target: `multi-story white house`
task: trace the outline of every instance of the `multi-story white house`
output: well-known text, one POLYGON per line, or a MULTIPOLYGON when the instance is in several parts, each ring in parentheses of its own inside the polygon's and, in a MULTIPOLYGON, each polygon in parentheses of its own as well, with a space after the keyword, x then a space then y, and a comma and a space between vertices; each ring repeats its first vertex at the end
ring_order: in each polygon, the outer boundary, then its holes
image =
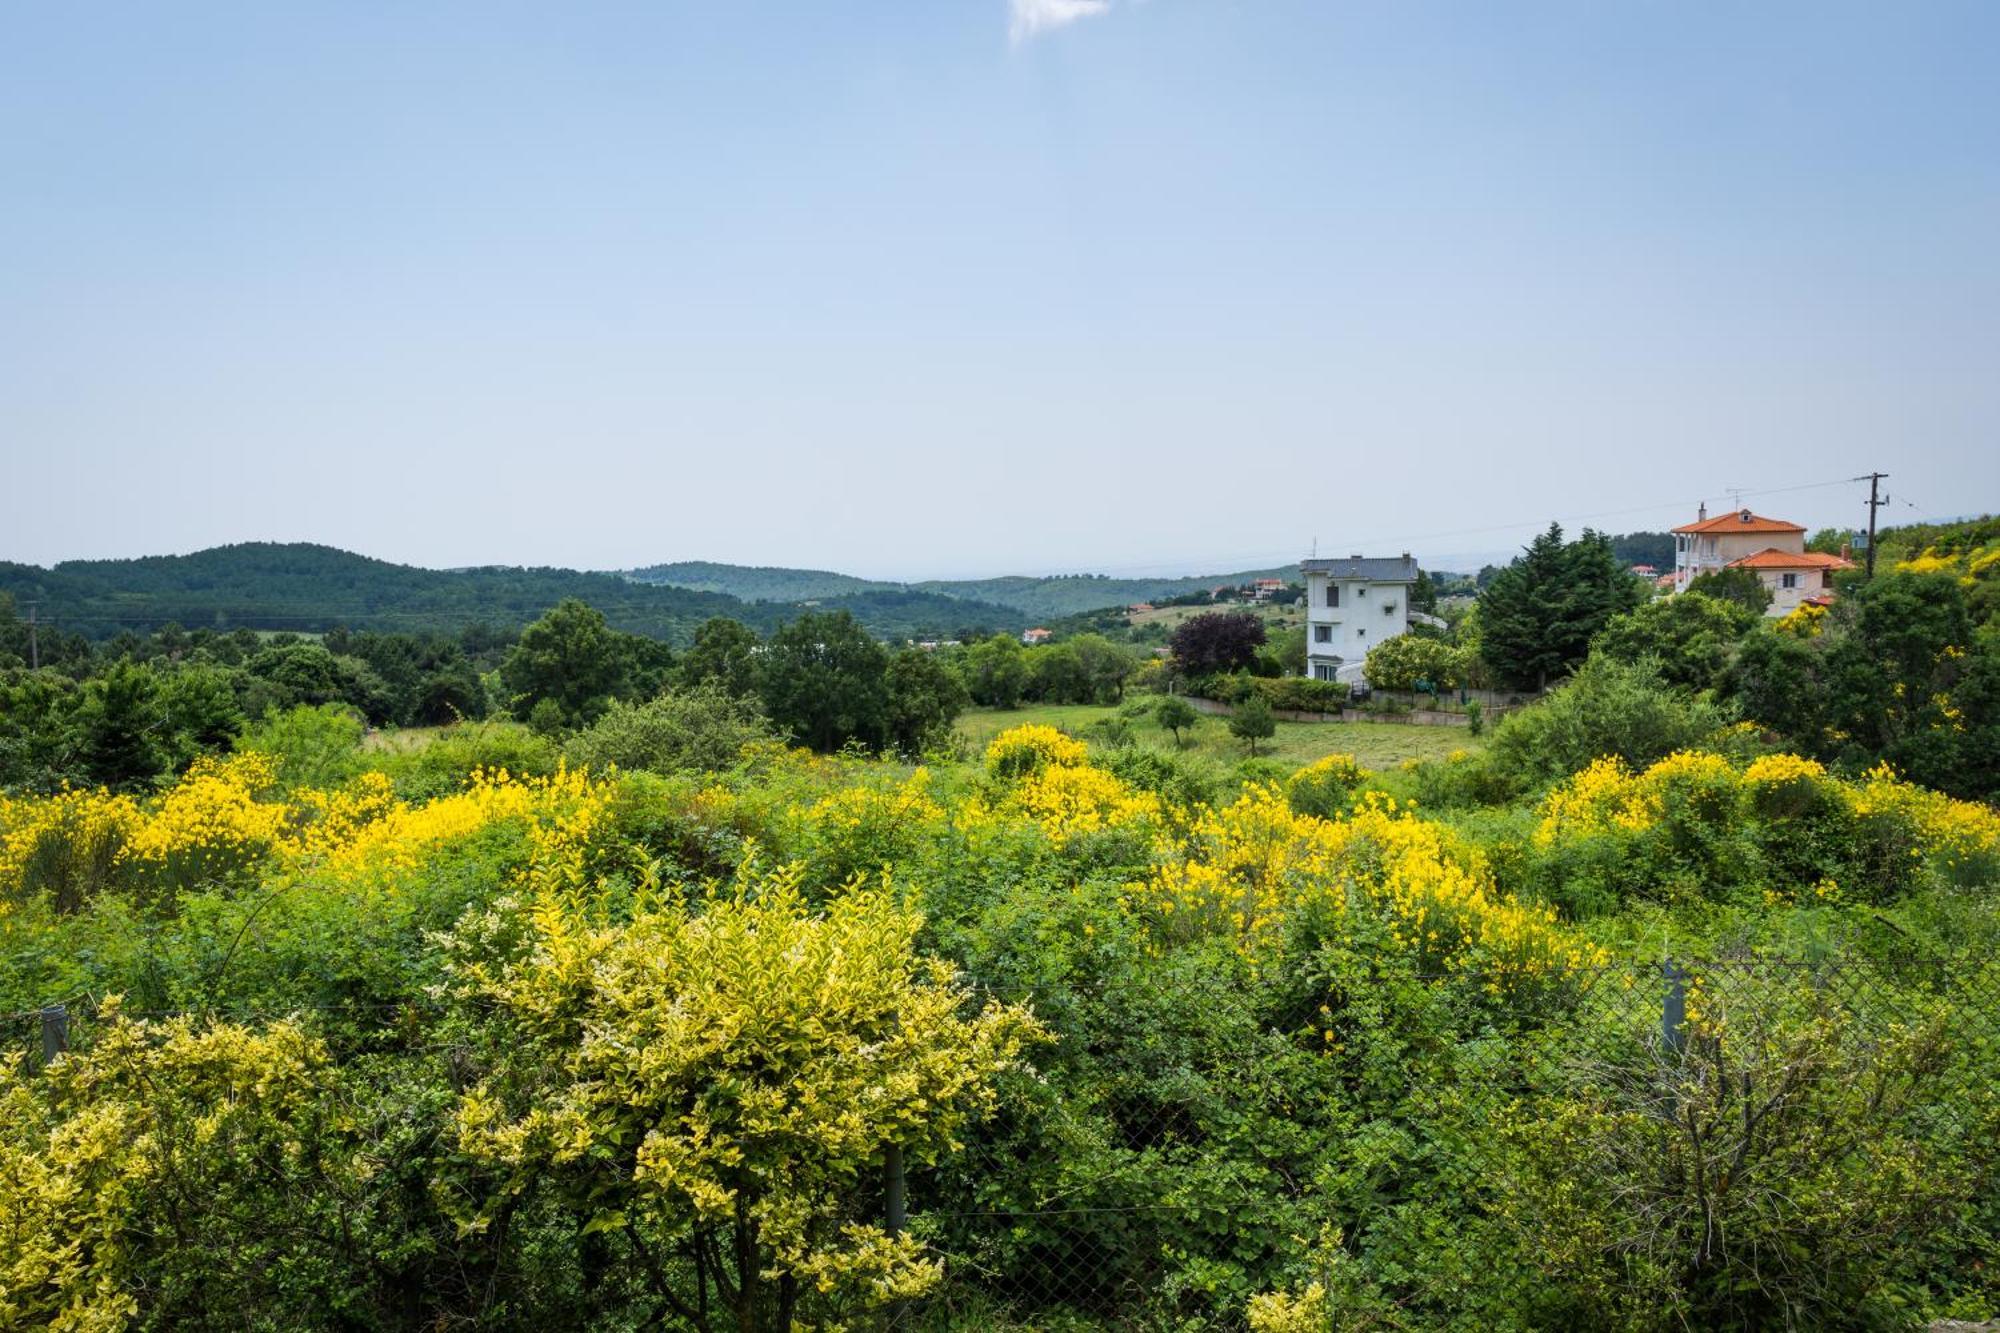
POLYGON ((1367 651, 1376 644, 1407 632, 1410 621, 1410 594, 1419 574, 1417 561, 1407 553, 1398 557, 1372 558, 1355 555, 1346 558, 1308 559, 1300 565, 1306 586, 1307 676, 1317 679, 1351 681, 1360 680, 1367 651))

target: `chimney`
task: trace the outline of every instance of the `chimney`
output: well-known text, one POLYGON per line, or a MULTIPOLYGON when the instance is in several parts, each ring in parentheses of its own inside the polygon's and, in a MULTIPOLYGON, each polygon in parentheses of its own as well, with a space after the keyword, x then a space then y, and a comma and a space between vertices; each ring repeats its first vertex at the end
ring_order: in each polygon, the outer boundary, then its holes
POLYGON ((1707 520, 1706 504, 1704 499, 1700 504, 1698 511, 1698 522, 1707 520))
POLYGON ((1843 540, 1839 553, 1840 557, 1844 560, 1851 560, 1852 556, 1851 541, 1843 540))

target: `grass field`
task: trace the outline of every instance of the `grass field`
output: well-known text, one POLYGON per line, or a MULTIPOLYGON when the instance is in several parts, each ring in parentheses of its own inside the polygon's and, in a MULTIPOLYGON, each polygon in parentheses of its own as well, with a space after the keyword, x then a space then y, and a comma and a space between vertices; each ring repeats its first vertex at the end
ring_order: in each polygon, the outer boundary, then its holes
MULTIPOLYGON (((1379 771, 1397 768, 1404 760, 1441 758, 1456 749, 1475 749, 1482 743, 1464 728, 1366 722, 1334 722, 1318 723, 1278 721, 1276 736, 1259 744, 1258 753, 1300 766, 1334 752, 1353 755, 1364 767, 1379 771)), ((1013 726, 1039 722, 1088 739, 1090 724, 1117 713, 1115 707, 1088 705, 1037 705, 1010 710, 974 709, 961 716, 957 729, 977 753, 999 732, 1013 726)), ((1246 756, 1245 744, 1228 734, 1226 717, 1203 716, 1189 737, 1187 751, 1232 763, 1246 756)), ((1173 736, 1147 718, 1134 723, 1134 736, 1141 744, 1171 749, 1173 736)))

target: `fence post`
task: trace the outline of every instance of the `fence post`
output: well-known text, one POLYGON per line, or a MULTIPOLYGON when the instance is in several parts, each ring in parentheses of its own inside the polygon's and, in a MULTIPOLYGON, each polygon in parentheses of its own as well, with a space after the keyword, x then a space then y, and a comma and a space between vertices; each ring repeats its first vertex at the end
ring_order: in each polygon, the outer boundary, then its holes
POLYGON ((1664 1048, 1676 1054, 1683 1052, 1686 1044, 1686 986, 1687 974, 1671 959, 1662 964, 1662 973, 1667 983, 1663 1003, 1661 1031, 1664 1048))
MULTIPOLYGON (((891 1237, 899 1236, 906 1224, 906 1181, 903 1155, 900 1145, 891 1143, 885 1146, 885 1228, 891 1237)), ((901 1328, 905 1319, 906 1307, 904 1301, 898 1300, 890 1304, 886 1313, 888 1326, 892 1328, 901 1328)))
POLYGON ((69 1042, 69 1018, 66 1006, 62 1004, 46 1005, 41 1011, 41 1036, 42 1058, 44 1066, 53 1062, 57 1056, 67 1051, 69 1042))

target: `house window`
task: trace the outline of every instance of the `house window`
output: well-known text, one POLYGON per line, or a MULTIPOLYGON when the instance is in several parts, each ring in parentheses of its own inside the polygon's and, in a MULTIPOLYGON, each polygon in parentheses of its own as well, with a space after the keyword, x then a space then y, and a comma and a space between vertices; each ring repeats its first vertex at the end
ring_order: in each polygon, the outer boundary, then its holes
POLYGON ((1328 681, 1335 679, 1336 668, 1326 664, 1314 664, 1314 677, 1319 680, 1328 681))
POLYGON ((1834 582, 1833 571, 1827 570, 1822 572, 1822 583, 1821 585, 1823 589, 1830 589, 1834 587, 1834 582))
POLYGON ((1357 638, 1365 638, 1366 632, 1365 628, 1358 628, 1355 631, 1357 638))
POLYGON ((1393 603, 1385 603, 1383 606, 1383 611, 1385 615, 1393 615, 1396 610, 1396 605, 1393 603))
POLYGON ((1365 597, 1368 590, 1366 586, 1363 586, 1358 589, 1358 595, 1365 597))
POLYGON ((1321 624, 1314 627, 1315 642, 1322 643, 1330 643, 1332 639, 1332 629, 1330 625, 1321 624))
POLYGON ((1340 587, 1329 581, 1326 592, 1326 606, 1336 608, 1340 606, 1340 587))
POLYGON ((1781 587, 1785 589, 1795 589, 1798 585, 1798 574, 1789 572, 1781 575, 1781 587))

